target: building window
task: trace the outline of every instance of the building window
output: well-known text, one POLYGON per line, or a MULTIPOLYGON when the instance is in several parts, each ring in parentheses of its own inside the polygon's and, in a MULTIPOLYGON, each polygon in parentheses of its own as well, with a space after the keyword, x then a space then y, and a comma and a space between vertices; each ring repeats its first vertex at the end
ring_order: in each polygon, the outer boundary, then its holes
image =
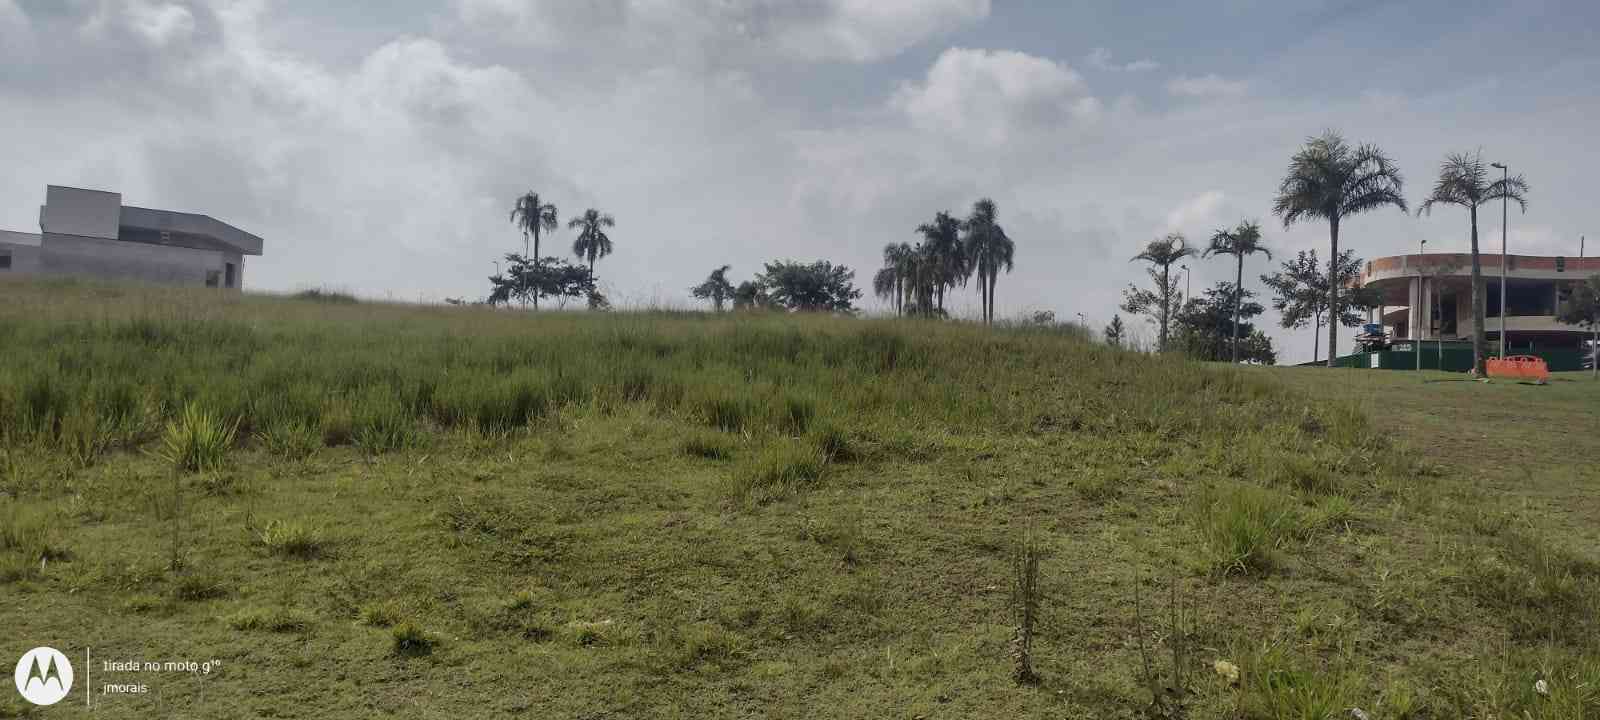
POLYGON ((209 288, 218 288, 221 272, 216 270, 208 270, 206 273, 206 280, 205 285, 209 288))
POLYGON ((229 288, 234 288, 236 284, 236 276, 235 265, 232 263, 225 263, 224 283, 224 287, 229 288))
POLYGON ((10 270, 12 266, 12 255, 8 252, 0 252, 0 270, 10 270))

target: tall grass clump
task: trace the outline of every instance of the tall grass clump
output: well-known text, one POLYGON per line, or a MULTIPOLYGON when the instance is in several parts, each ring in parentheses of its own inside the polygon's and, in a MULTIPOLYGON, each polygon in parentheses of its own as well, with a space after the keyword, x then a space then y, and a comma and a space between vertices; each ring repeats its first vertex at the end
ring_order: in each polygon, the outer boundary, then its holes
POLYGON ((352 429, 352 438, 357 446, 371 453, 383 453, 406 449, 417 441, 417 431, 411 414, 397 395, 385 388, 375 388, 361 395, 355 402, 352 429))
POLYGON ((1194 505, 1193 519, 1209 564, 1213 570, 1225 574, 1237 572, 1249 573, 1270 571, 1280 562, 1279 551, 1283 543, 1299 530, 1300 516, 1297 500, 1291 495, 1273 489, 1240 483, 1220 483, 1201 490, 1194 505))
POLYGON ((769 445, 754 458, 737 469, 731 483, 732 495, 764 503, 801 492, 819 484, 825 472, 826 462, 822 454, 808 443, 791 440, 782 440, 769 445))
POLYGON ((747 390, 733 389, 718 385, 707 385, 701 387, 694 401, 699 414, 706 424, 724 432, 740 433, 754 428, 758 417, 758 405, 747 390))
POLYGON ((227 456, 235 441, 236 423, 225 421, 192 403, 185 406, 177 418, 168 423, 162 436, 161 447, 155 454, 181 472, 200 472, 220 469, 224 466, 227 456))

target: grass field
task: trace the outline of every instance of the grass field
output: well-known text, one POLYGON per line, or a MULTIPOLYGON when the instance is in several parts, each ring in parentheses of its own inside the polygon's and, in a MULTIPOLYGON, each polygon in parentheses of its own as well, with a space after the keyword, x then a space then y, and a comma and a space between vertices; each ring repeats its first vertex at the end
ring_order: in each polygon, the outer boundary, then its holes
MULTIPOLYGON (((1354 706, 1373 718, 1600 718, 1600 540, 1594 423, 1600 384, 1568 377, 1545 387, 1468 383, 1448 375, 1209 366, 1115 351, 1064 330, 818 317, 665 313, 562 314, 336 303, 85 286, 0 284, 0 616, 7 659, 39 644, 94 657, 92 687, 99 717, 1002 717, 1344 718, 1354 706), (1033 549, 1039 566, 1033 685, 1014 682, 1018 569, 1033 549), (102 673, 100 660, 216 661, 210 672, 102 673), (102 683, 146 684, 148 692, 99 696, 102 683)), ((79 697, 39 710, 7 691, 0 717, 84 715, 79 697)))

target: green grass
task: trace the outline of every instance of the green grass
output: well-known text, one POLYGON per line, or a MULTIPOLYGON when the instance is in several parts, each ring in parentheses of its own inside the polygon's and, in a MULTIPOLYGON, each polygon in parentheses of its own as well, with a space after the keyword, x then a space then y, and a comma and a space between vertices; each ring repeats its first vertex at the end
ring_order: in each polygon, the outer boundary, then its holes
MULTIPOLYGON (((429 712, 466 716, 1138 717, 1148 705, 1138 631, 1157 666, 1182 656, 1188 718, 1344 718, 1356 706, 1374 718, 1519 717, 1559 719, 1599 717, 1600 511, 1593 416, 1600 384, 1562 377, 1547 387, 1467 383, 1449 375, 1225 367, 1128 354, 1047 329, 756 314, 532 313, 62 285, 5 285, 0 327, 0 622, 15 630, 11 656, 48 641, 75 656, 92 643, 96 656, 219 659, 223 670, 208 677, 161 676, 158 694, 105 698, 112 715, 387 717, 429 712), (1030 534, 1040 549, 1034 687, 1012 682, 1012 550, 1030 534), (1168 631, 1173 586, 1186 612, 1180 637, 1168 631), (1237 687, 1211 670, 1217 659, 1239 666, 1237 687), (170 569, 175 518, 184 563, 170 569)), ((8 695, 0 716, 23 711, 8 695)))

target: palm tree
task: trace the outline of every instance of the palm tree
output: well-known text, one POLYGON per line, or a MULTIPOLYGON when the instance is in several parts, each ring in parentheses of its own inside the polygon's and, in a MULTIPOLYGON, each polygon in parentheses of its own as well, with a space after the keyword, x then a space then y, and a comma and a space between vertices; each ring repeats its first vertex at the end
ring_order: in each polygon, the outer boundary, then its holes
POLYGON ((890 299, 897 316, 904 315, 905 301, 910 293, 916 251, 908 243, 887 243, 882 250, 883 266, 874 276, 873 285, 875 294, 881 298, 890 299))
MULTIPOLYGON (((1521 175, 1489 182, 1489 174, 1479 154, 1453 153, 1440 165, 1439 177, 1432 192, 1419 207, 1418 214, 1431 214, 1431 209, 1438 204, 1458 205, 1468 210, 1470 222, 1471 264, 1471 297, 1474 327, 1473 337, 1474 370, 1478 377, 1484 376, 1486 299, 1484 294, 1478 238, 1478 208, 1486 202, 1497 200, 1516 201, 1525 213, 1526 207, 1525 195, 1530 186, 1521 175)), ((1505 333, 1505 318, 1501 317, 1501 333, 1505 333)))
POLYGON ((979 280, 984 322, 992 324, 994 313, 994 297, 997 275, 1002 268, 1009 273, 1013 267, 1015 244, 996 221, 997 211, 994 201, 985 197, 975 203, 972 212, 962 225, 966 233, 963 243, 963 255, 967 259, 966 274, 975 273, 979 280))
POLYGON ((724 265, 719 268, 713 270, 705 281, 690 289, 695 298, 712 299, 715 312, 723 312, 725 300, 734 296, 735 288, 726 278, 726 273, 732 266, 724 265))
POLYGON ((921 225, 915 230, 924 237, 923 247, 930 257, 933 267, 937 308, 942 313, 944 309, 944 295, 947 287, 953 287, 967 276, 966 264, 967 259, 963 249, 960 234, 962 222, 945 211, 939 211, 932 222, 921 225))
POLYGON ((1216 255, 1233 255, 1236 259, 1236 281, 1234 288, 1231 352, 1232 362, 1237 363, 1239 359, 1239 343, 1238 330, 1243 293, 1242 282, 1242 267, 1246 256, 1259 253, 1267 255, 1268 260, 1272 257, 1270 251, 1261 245, 1261 229, 1258 222, 1244 221, 1232 230, 1216 230, 1210 241, 1210 245, 1204 252, 1205 257, 1216 255))
POLYGON ((568 229, 579 229, 580 233, 573 244, 573 252, 581 260, 586 260, 589 266, 591 284, 594 278, 595 261, 612 253, 613 247, 611 240, 603 229, 615 226, 614 218, 608 214, 604 214, 591 207, 580 216, 569 221, 568 229))
MULTIPOLYGON (((1168 345, 1169 327, 1172 310, 1172 297, 1174 290, 1170 275, 1170 267, 1184 258, 1195 255, 1197 251, 1187 246, 1184 236, 1180 233, 1171 233, 1164 237, 1150 242, 1143 251, 1131 258, 1130 262, 1145 261, 1159 268, 1159 277, 1155 277, 1159 284, 1159 329, 1158 352, 1165 352, 1168 345)), ((1150 272, 1153 277, 1158 275, 1153 267, 1150 272)))
MULTIPOLYGON (((1330 234, 1330 277, 1337 277, 1338 269, 1331 264, 1339 259, 1339 232, 1342 221, 1347 217, 1388 205, 1407 211, 1407 205, 1402 195, 1403 178, 1394 163, 1376 145, 1366 144, 1351 147, 1338 132, 1330 130, 1319 136, 1311 139, 1292 157, 1274 204, 1274 214, 1282 218, 1285 229, 1298 221, 1316 218, 1328 221, 1330 234)), ((1328 323, 1329 346, 1328 367, 1336 367, 1338 323, 1328 323)), ((1339 302, 1340 283, 1329 283, 1329 317, 1338 317, 1341 309, 1339 302)))
MULTIPOLYGON (((531 257, 536 268, 540 265, 539 244, 541 232, 554 232, 559 226, 557 208, 552 204, 543 202, 538 193, 530 190, 524 196, 518 197, 510 214, 510 221, 522 231, 525 237, 525 257, 531 257)), ((533 296, 535 310, 538 306, 538 294, 536 292, 533 296)))

